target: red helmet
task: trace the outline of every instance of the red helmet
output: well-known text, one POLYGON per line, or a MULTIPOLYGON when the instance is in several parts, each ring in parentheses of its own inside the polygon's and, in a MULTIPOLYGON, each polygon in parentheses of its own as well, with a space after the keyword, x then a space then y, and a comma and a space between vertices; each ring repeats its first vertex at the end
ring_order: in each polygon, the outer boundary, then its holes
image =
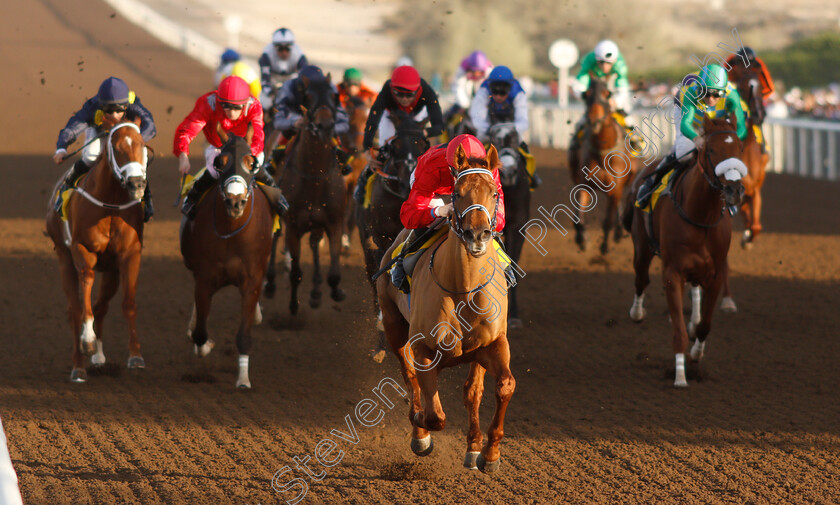
POLYGON ((461 134, 449 141, 446 152, 446 159, 449 166, 454 167, 455 165, 455 157, 458 146, 461 146, 464 150, 468 158, 473 157, 486 157, 486 151, 483 144, 474 136, 469 134, 461 134))
POLYGON ((410 66, 399 66, 393 72, 391 78, 391 84, 392 88, 401 88, 410 91, 415 91, 420 88, 421 84, 420 76, 416 69, 410 66))
POLYGON ((250 95, 250 86, 245 80, 237 76, 229 76, 221 81, 217 90, 217 95, 220 102, 238 104, 242 104, 246 102, 250 95))

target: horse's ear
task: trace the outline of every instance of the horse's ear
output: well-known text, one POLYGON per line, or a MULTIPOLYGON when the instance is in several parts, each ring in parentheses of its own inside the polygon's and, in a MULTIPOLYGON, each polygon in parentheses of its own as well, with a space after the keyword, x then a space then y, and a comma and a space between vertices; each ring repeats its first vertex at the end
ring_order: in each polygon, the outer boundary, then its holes
POLYGON ((136 116, 132 121, 139 127, 140 127, 142 122, 142 118, 138 116, 136 116))
POLYGON ((326 81, 329 83, 331 83, 331 73, 328 73, 326 76, 326 81))
POLYGON ((459 145, 456 150, 455 157, 455 169, 459 172, 464 169, 468 168, 468 164, 466 152, 463 148, 463 146, 459 145))
POLYGON ((492 171, 498 171, 501 167, 501 163, 498 156, 498 153, 494 145, 490 145, 489 149, 487 151, 487 156, 488 168, 492 171))
POLYGON ((703 117, 703 129, 705 132, 709 132, 712 125, 712 121, 710 117, 704 114, 703 117))

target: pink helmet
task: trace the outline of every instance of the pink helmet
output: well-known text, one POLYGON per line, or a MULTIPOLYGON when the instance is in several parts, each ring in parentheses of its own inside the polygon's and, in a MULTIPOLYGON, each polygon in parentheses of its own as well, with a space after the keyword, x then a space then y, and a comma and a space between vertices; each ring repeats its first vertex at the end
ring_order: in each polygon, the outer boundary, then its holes
POLYGON ((236 76, 229 76, 221 81, 217 90, 217 95, 220 102, 236 104, 242 104, 246 102, 250 95, 250 87, 248 83, 240 77, 236 76))
POLYGON ((462 69, 467 72, 485 72, 492 64, 484 52, 480 50, 476 50, 464 59, 461 64, 462 69))
POLYGON ((458 146, 461 146, 464 150, 468 158, 473 157, 482 157, 486 156, 486 151, 483 144, 474 136, 469 134, 461 134, 449 141, 446 152, 446 159, 449 166, 454 168, 455 164, 455 157, 458 146))

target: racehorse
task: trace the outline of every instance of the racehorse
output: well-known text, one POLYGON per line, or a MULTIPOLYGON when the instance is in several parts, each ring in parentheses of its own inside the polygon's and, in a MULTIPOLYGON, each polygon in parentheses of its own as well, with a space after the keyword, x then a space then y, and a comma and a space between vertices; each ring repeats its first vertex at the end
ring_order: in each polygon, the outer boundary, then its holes
MULTIPOLYGON (((518 263, 520 258, 525 239, 524 235, 514 231, 521 229, 529 221, 531 196, 529 176, 526 167, 526 158, 519 152, 521 141, 513 123, 498 123, 490 127, 488 134, 490 143, 496 147, 501 164, 500 174, 505 200, 505 207, 506 229, 513 231, 504 235, 504 243, 507 254, 514 263, 518 263)), ((508 326, 513 329, 523 327, 522 322, 518 315, 517 293, 517 287, 515 283, 510 289, 509 293, 508 326)))
POLYGON ((185 266, 192 271, 195 280, 193 309, 188 332, 194 343, 195 353, 201 357, 207 356, 214 346, 213 341, 208 339, 207 324, 213 294, 224 286, 235 285, 241 293, 241 318, 236 340, 239 359, 237 387, 246 389, 251 387, 248 371, 252 324, 259 324, 262 318, 258 302, 262 288, 262 283, 271 249, 273 216, 269 201, 255 185, 254 174, 259 168, 250 148, 250 141, 218 130, 224 144, 214 164, 219 174, 218 182, 197 205, 195 218, 191 220, 184 217, 181 223, 180 243, 185 266))
POLYGON ((748 134, 744 142, 744 151, 742 159, 748 169, 748 175, 742 179, 745 190, 745 197, 741 205, 741 210, 744 217, 745 229, 741 241, 741 247, 750 248, 753 242, 762 229, 761 220, 762 201, 761 190, 765 177, 766 166, 769 161, 769 154, 762 149, 756 137, 756 127, 760 128, 766 115, 762 100, 762 85, 757 72, 750 68, 736 66, 731 69, 731 79, 736 85, 741 98, 749 105, 749 117, 747 121, 748 134))
POLYGON ((352 196, 361 172, 368 163, 368 158, 363 148, 364 130, 369 110, 369 105, 359 97, 350 96, 345 105, 345 110, 348 116, 349 130, 342 140, 347 148, 353 153, 354 158, 351 163, 352 171, 344 177, 346 188, 346 199, 347 203, 346 216, 342 238, 342 248, 345 253, 349 252, 350 246, 350 235, 357 226, 356 217, 354 210, 355 201, 352 196))
MULTIPOLYGON (((611 94, 605 81, 592 77, 589 88, 584 95, 586 108, 586 121, 579 149, 570 149, 568 155, 569 166, 574 185, 584 184, 594 191, 604 193, 607 197, 606 214, 602 226, 604 234, 600 249, 603 255, 609 251, 609 235, 611 230, 617 243, 623 235, 619 217, 620 203, 625 186, 633 179, 638 168, 638 161, 626 144, 625 131, 615 118, 611 109, 610 100, 611 94)), ((574 218, 575 240, 582 251, 586 249, 585 220, 580 209, 587 209, 592 204, 589 192, 581 191, 574 218)))
POLYGON ((102 341, 104 319, 108 310, 108 303, 122 283, 123 298, 122 309, 128 324, 129 336, 129 349, 128 368, 145 368, 137 336, 135 296, 140 265, 144 225, 141 201, 147 185, 147 149, 137 124, 129 121, 119 123, 109 130, 103 153, 69 198, 66 205, 67 221, 63 221, 54 208, 55 195, 51 200, 46 219, 46 227, 58 257, 63 287, 69 303, 69 318, 74 340, 70 381, 84 383, 87 379, 83 354, 91 357, 91 364, 99 366, 105 364, 102 341), (91 297, 96 271, 102 272, 96 303, 92 304, 91 297))
MULTIPOLYGON (((303 279, 300 264, 301 240, 303 235, 308 232, 314 267, 313 288, 310 294, 309 305, 314 309, 321 305, 321 280, 318 244, 326 231, 328 239, 331 259, 327 279, 333 301, 342 301, 347 296, 339 286, 341 241, 346 205, 346 184, 338 166, 333 141, 338 102, 328 74, 324 80, 301 79, 304 85, 303 110, 304 123, 294 141, 294 145, 284 159, 280 186, 289 203, 289 211, 284 215, 286 249, 291 255, 290 275, 291 289, 290 312, 296 315, 299 307, 298 288, 303 279)), ((272 247, 270 263, 273 268, 276 248, 272 247)), ((267 283, 274 283, 273 271, 266 278, 267 283)))
MULTIPOLYGON (((399 361, 404 380, 411 394, 409 419, 412 424, 411 451, 420 456, 431 454, 433 447, 430 431, 442 430, 447 422, 437 390, 437 377, 441 369, 463 363, 471 363, 464 391, 464 401, 470 418, 464 466, 488 472, 497 471, 501 460, 499 446, 503 433, 505 411, 516 387, 509 367, 510 355, 506 326, 507 318, 506 276, 493 257, 496 252, 493 242, 498 198, 492 172, 501 168, 496 149, 491 145, 486 157, 468 158, 460 146, 456 153, 456 163, 452 171, 455 182, 451 197, 454 208, 447 234, 422 253, 414 273, 410 297, 394 288, 387 275, 378 278, 376 287, 386 335, 390 348, 399 361), (488 431, 488 439, 484 447, 478 419, 485 371, 495 376, 496 411, 488 431)), ((393 245, 383 258, 382 265, 388 264, 393 245)), ((395 245, 407 236, 407 229, 398 236, 395 245)))
MULTIPOLYGON (((673 331, 673 344, 676 366, 674 386, 687 387, 685 375, 685 355, 689 335, 696 338, 690 353, 691 358, 699 361, 703 356, 715 304, 728 273, 727 257, 731 238, 731 221, 729 208, 739 206, 745 190, 740 181, 747 173, 747 168, 741 160, 742 144, 728 119, 705 118, 703 124, 703 144, 693 165, 684 171, 671 184, 667 199, 664 193, 649 215, 634 205, 636 191, 630 192, 625 200, 623 224, 631 233, 634 245, 635 294, 629 317, 638 323, 644 319, 646 312, 643 306, 644 292, 649 283, 649 267, 654 255, 659 254, 662 259, 662 274, 673 331), (687 329, 683 314, 683 289, 686 282, 702 289, 702 300, 696 304, 700 310, 699 323, 690 322, 687 329)), ((692 294, 695 300, 700 299, 700 292, 694 289, 692 294)), ((639 182, 632 185, 638 191, 639 182)))

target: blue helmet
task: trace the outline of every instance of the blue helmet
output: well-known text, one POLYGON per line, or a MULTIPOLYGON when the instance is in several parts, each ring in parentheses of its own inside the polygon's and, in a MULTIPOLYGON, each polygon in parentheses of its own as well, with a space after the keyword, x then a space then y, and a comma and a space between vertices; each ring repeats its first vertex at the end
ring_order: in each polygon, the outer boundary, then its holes
POLYGON ((322 71, 319 67, 312 65, 308 65, 301 69, 299 73, 299 77, 307 79, 311 81, 316 81, 323 80, 325 77, 322 71))
POLYGON ((225 64, 238 61, 241 59, 241 55, 235 50, 231 48, 227 48, 221 55, 221 64, 225 64))
POLYGON ((100 86, 97 95, 98 100, 101 105, 116 104, 127 104, 129 101, 129 93, 130 91, 126 83, 121 79, 114 77, 108 77, 100 86))
POLYGON ((508 67, 504 66, 496 66, 491 72, 488 78, 489 82, 506 82, 512 84, 514 80, 514 76, 512 72, 508 67))

